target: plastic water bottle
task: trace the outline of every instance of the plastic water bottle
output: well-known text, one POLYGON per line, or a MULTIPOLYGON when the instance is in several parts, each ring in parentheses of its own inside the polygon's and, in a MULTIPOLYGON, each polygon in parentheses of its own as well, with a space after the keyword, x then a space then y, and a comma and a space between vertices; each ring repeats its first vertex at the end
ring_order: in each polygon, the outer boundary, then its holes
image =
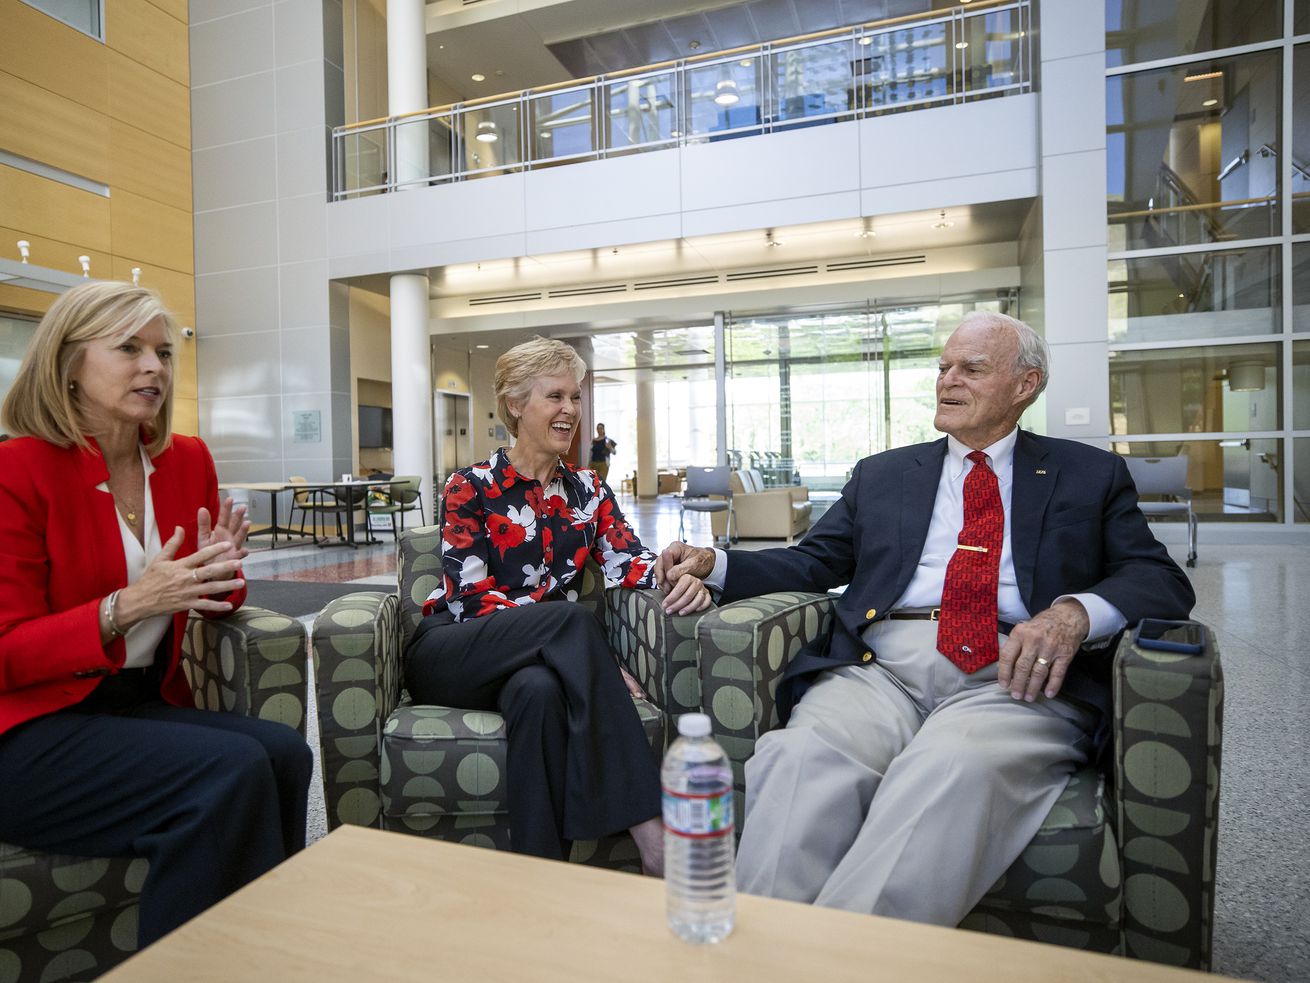
POLYGON ((703 713, 681 715, 678 721, 679 736, 665 756, 661 773, 665 851, 666 916, 670 929, 684 941, 699 943, 721 942, 732 930, 735 918, 734 836, 732 772, 724 751, 710 736, 710 719, 703 713))

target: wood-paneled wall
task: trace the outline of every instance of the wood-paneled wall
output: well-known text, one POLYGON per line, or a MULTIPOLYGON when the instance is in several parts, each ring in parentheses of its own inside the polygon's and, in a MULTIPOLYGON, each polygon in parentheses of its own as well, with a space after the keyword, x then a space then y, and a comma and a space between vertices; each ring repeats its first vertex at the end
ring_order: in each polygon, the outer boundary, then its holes
MULTIPOLYGON (((29 240, 33 264, 77 273, 79 255, 90 256, 92 276, 127 280, 134 266, 142 269, 142 283, 159 291, 184 326, 195 324, 187 0, 104 0, 104 44, 17 0, 0 0, 0 149, 109 186, 109 198, 0 164, 0 256, 18 260, 17 239, 29 240)), ((175 427, 179 432, 196 433, 198 421, 194 341, 183 341, 177 365, 175 427)), ((0 309, 37 316, 47 309, 54 295, 0 285, 0 309)))

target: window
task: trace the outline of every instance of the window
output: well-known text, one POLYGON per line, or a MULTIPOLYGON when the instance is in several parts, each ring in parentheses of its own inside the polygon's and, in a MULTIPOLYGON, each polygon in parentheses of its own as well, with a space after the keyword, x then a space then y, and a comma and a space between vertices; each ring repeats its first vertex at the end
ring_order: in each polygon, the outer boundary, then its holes
MULTIPOLYGON (((1110 302, 1110 339, 1112 343, 1156 342, 1281 333, 1279 249, 1275 246, 1231 251, 1196 252, 1115 260, 1109 263, 1110 302)), ((1310 282, 1310 263, 1303 274, 1298 272, 1298 285, 1302 275, 1310 282)))
POLYGON ((33 320, 21 319, 0 315, 0 401, 6 396, 12 386, 23 358, 34 336, 37 322, 33 320))
MULTIPOLYGON (((1278 38, 1282 33, 1282 0, 1106 0, 1107 40, 1107 66, 1114 67, 1232 47, 1278 38)), ((1305 16, 1300 9, 1307 0, 1298 0, 1297 23, 1305 16)))
MULTIPOLYGON (((1111 449, 1123 456, 1154 457, 1186 456, 1188 460, 1187 485, 1193 496, 1193 507, 1201 521, 1266 522, 1282 522, 1283 502, 1281 474, 1285 445, 1281 440, 1264 438, 1236 438, 1219 440, 1171 440, 1115 442, 1111 449)), ((1298 441, 1298 446, 1310 441, 1298 441)))
POLYGON ((1110 352, 1111 430, 1115 435, 1139 435, 1197 433, 1234 433, 1276 431, 1281 427, 1280 344, 1274 343, 1110 352))
POLYGON ((103 0, 22 0, 27 4, 68 25, 100 41, 104 41, 103 14, 103 0))

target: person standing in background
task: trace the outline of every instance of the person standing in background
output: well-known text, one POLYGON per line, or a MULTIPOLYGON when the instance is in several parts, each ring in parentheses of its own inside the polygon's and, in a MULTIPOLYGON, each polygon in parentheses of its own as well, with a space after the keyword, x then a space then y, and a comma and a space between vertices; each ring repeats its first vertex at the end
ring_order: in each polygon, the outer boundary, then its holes
POLYGON ((610 458, 617 446, 615 441, 607 437, 604 423, 597 423, 596 428, 596 436, 591 443, 589 458, 589 467, 600 475, 602 481, 607 481, 610 462, 610 458))

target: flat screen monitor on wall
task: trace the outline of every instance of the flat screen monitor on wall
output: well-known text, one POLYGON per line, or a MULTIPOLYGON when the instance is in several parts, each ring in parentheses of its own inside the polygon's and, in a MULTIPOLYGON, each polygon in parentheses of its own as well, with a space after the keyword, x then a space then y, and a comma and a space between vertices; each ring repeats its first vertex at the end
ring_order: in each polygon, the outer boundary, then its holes
POLYGON ((391 408, 361 404, 358 409, 358 435, 360 448, 392 448, 392 413, 391 408))

